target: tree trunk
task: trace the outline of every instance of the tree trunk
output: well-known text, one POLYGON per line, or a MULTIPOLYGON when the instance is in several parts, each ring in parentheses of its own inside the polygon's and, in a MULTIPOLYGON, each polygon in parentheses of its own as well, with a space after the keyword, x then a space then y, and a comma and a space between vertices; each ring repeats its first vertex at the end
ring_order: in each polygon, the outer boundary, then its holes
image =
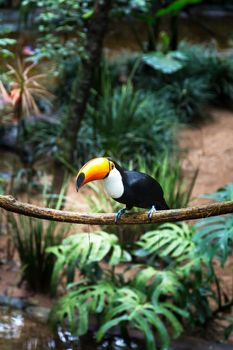
POLYGON ((177 50, 178 42, 178 25, 179 15, 177 14, 173 15, 172 15, 170 19, 170 39, 171 37, 170 44, 170 50, 175 51, 173 50, 177 50))
POLYGON ((67 158, 72 164, 76 154, 75 150, 76 146, 77 137, 82 121, 84 117, 92 83, 96 67, 98 67, 100 61, 104 37, 107 29, 108 17, 111 7, 112 0, 96 0, 94 7, 94 12, 91 18, 88 26, 87 39, 85 49, 86 58, 82 62, 82 66, 79 75, 74 83, 71 98, 71 105, 66 125, 66 139, 69 140, 69 145, 67 145, 67 158))

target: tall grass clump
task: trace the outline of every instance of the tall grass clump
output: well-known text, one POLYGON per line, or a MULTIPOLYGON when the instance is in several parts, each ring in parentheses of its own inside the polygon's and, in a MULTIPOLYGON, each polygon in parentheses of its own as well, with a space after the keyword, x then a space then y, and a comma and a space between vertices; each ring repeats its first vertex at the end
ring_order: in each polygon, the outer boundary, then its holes
MULTIPOLYGON (((52 254, 47 253, 46 249, 51 246, 55 246, 61 243, 63 239, 69 230, 69 225, 60 224, 54 221, 47 222, 29 217, 21 216, 23 215, 17 216, 13 214, 9 216, 9 218, 12 230, 13 241, 20 258, 22 269, 21 273, 22 275, 21 281, 26 281, 32 290, 47 293, 50 289, 50 283, 55 260, 52 254)), ((56 198, 56 202, 55 209, 61 209, 64 202, 64 198, 67 186, 67 183, 64 183, 59 195, 56 198)), ((54 195, 49 195, 45 189, 44 196, 44 206, 49 207, 51 203, 51 197, 53 200, 53 208, 54 206, 54 195)))
POLYGON ((105 74, 101 84, 101 88, 93 104, 89 105, 88 112, 82 128, 80 132, 77 150, 82 149, 82 141, 87 132, 87 127, 92 134, 91 138, 93 141, 92 147, 88 147, 88 153, 92 152, 94 154, 88 154, 88 158, 94 155, 108 154, 114 158, 123 159, 126 161, 135 160, 138 153, 149 162, 166 149, 173 149, 175 142, 175 133, 178 123, 174 113, 171 109, 168 104, 158 101, 152 93, 141 90, 136 90, 131 81, 131 80, 120 86, 114 86, 110 76, 105 74))

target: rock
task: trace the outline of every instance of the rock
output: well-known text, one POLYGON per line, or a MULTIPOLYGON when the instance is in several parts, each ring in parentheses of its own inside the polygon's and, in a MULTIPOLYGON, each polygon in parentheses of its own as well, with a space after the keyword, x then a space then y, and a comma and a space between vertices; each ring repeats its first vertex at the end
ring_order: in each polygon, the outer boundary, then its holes
POLYGON ((45 307, 35 306, 30 306, 26 308, 26 312, 30 317, 36 321, 43 323, 47 323, 49 318, 50 309, 45 307))
POLYGON ((0 305, 8 306, 17 309, 24 309, 28 306, 28 302, 26 300, 18 298, 5 295, 0 295, 0 305))

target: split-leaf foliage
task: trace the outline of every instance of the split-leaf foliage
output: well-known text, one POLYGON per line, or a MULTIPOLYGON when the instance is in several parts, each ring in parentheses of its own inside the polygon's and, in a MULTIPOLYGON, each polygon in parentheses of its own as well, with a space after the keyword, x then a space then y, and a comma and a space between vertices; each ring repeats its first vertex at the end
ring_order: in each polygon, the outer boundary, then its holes
MULTIPOLYGON (((93 317, 97 317, 96 339, 100 342, 111 328, 117 327, 126 341, 130 339, 130 331, 134 329, 140 331, 144 337, 146 349, 154 349, 158 347, 165 350, 169 348, 170 338, 179 336, 186 325, 193 328, 199 325, 203 326, 212 319, 222 317, 222 311, 231 308, 233 301, 232 295, 226 299, 220 278, 216 274, 216 265, 219 261, 223 267, 232 252, 233 228, 232 214, 221 217, 207 218, 199 221, 196 225, 167 223, 159 226, 145 233, 132 245, 122 247, 116 235, 102 231, 78 234, 65 239, 61 245, 49 249, 57 258, 54 268, 52 286, 55 289, 59 281, 59 275, 66 270, 67 282, 67 294, 58 301, 51 313, 51 319, 55 324, 59 323, 65 325, 67 321, 73 332, 79 335, 85 334, 88 330, 90 321, 93 317), (77 280, 73 280, 76 271, 79 276, 77 280)), ((232 186, 228 185, 210 197, 216 199, 232 197, 232 186)), ((228 317, 229 325, 224 334, 229 335, 232 329, 231 322, 228 317)))

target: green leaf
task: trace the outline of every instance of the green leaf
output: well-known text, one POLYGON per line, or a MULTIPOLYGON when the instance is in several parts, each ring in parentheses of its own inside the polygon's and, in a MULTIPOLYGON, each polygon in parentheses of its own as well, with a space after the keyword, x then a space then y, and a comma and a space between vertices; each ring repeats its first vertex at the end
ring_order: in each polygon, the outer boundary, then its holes
POLYGON ((150 53, 144 54, 142 60, 148 65, 154 69, 161 72, 165 74, 170 74, 174 73, 183 68, 183 63, 180 61, 174 58, 170 55, 169 54, 165 55, 164 55, 160 52, 154 52, 150 53))
POLYGON ((91 10, 88 11, 83 14, 82 17, 84 19, 88 19, 92 16, 94 12, 92 8, 91 10))
POLYGON ((143 249, 145 253, 150 254, 157 254, 163 257, 167 256, 171 256, 177 260, 181 260, 187 258, 187 256, 193 249, 195 245, 193 241, 193 237, 194 229, 186 224, 184 223, 179 225, 173 224, 166 224, 162 225, 157 229, 153 231, 150 231, 141 236, 138 245, 143 249))
POLYGON ((145 339, 146 345, 146 349, 149 350, 156 350, 156 346, 154 337, 149 325, 147 321, 142 317, 141 318, 138 314, 138 317, 134 319, 134 323, 137 329, 138 328, 143 334, 145 339))
POLYGON ((192 4, 196 4, 202 2, 202 0, 176 0, 164 8, 160 9, 156 12, 156 17, 158 17, 165 16, 165 15, 180 11, 185 7, 188 5, 192 4))
POLYGON ((126 315, 122 315, 103 324, 96 333, 96 337, 97 341, 101 341, 106 333, 109 329, 118 325, 122 322, 128 320, 128 316, 126 315))
POLYGON ((159 317, 155 316, 155 312, 154 312, 150 310, 144 310, 143 314, 147 317, 146 318, 150 323, 152 325, 156 328, 155 329, 159 336, 161 345, 161 350, 168 350, 169 348, 170 341, 169 340, 169 335, 167 330, 165 326, 162 321, 162 320, 159 319, 159 317))

